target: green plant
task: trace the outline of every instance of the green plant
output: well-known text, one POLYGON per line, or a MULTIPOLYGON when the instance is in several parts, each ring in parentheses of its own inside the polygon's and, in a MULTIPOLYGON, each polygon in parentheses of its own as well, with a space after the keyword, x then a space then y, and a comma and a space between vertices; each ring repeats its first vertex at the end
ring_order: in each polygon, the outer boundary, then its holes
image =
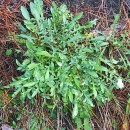
POLYGON ((109 44, 104 36, 99 36, 87 38, 84 33, 86 30, 96 24, 96 20, 91 21, 87 23, 83 26, 78 23, 78 21, 82 16, 82 12, 74 16, 68 11, 66 5, 62 5, 58 8, 54 2, 51 8, 51 14, 48 19, 44 17, 43 4, 42 0, 34 0, 34 3, 30 1, 30 6, 31 16, 26 8, 22 6, 21 9, 23 15, 25 19, 24 22, 24 26, 20 23, 21 34, 16 37, 18 41, 24 43, 26 47, 26 51, 25 54, 26 58, 21 64, 17 59, 18 70, 24 74, 15 79, 6 87, 11 87, 15 88, 15 93, 14 91, 13 97, 20 93, 20 99, 24 102, 28 97, 31 101, 38 95, 45 100, 44 101, 43 105, 51 110, 58 109, 60 103, 62 107, 64 114, 68 111, 67 107, 71 110, 72 118, 74 123, 77 124, 76 128, 80 129, 84 127, 85 130, 91 129, 91 126, 89 122, 89 118, 93 110, 94 104, 95 100, 99 105, 106 102, 110 97, 112 90, 116 85, 118 75, 115 70, 113 62, 106 58, 104 55, 106 48, 109 44))
POLYGON ((12 50, 11 49, 7 49, 6 51, 6 55, 11 55, 12 54, 12 50))

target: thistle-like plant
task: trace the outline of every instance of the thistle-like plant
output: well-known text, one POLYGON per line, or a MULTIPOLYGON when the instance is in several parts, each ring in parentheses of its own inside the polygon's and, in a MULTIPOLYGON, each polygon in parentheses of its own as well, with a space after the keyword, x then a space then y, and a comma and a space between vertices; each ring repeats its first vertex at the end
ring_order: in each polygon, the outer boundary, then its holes
POLYGON ((113 87, 116 83, 114 79, 116 79, 116 71, 114 70, 113 63, 108 60, 104 55, 104 51, 109 43, 105 41, 105 37, 103 36, 90 37, 89 40, 85 35, 85 31, 89 28, 96 24, 96 20, 88 22, 84 25, 79 25, 78 20, 82 17, 82 13, 80 13, 75 16, 73 16, 64 4, 59 7, 57 7, 55 3, 52 3, 51 12, 49 17, 44 17, 43 3, 42 0, 34 0, 34 2, 30 2, 30 13, 23 5, 21 8, 22 14, 25 18, 24 25, 20 24, 21 34, 17 38, 18 41, 23 43, 26 48, 25 54, 26 58, 21 64, 17 59, 18 70, 24 74, 12 80, 14 81, 7 87, 14 87, 15 89, 13 96, 16 96, 20 92, 20 97, 23 102, 28 98, 31 100, 37 95, 40 95, 44 100, 44 105, 48 107, 48 109, 55 109, 59 106, 57 105, 62 102, 62 106, 65 114, 67 112, 67 108, 70 108, 72 116, 74 123, 77 123, 77 129, 81 129, 83 126, 85 130, 91 129, 89 123, 88 119, 91 114, 92 110, 95 101, 99 104, 104 103, 108 100, 113 87))

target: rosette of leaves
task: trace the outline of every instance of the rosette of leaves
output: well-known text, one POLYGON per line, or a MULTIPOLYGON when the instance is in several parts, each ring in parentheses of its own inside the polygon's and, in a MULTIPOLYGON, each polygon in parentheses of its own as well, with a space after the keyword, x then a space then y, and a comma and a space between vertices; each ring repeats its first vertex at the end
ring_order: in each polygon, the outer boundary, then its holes
POLYGON ((21 7, 22 14, 25 18, 24 22, 24 26, 20 24, 21 33, 17 39, 20 42, 25 42, 26 50, 25 57, 27 58, 21 63, 17 60, 18 70, 24 74, 12 80, 14 81, 8 86, 16 88, 13 97, 20 93, 23 103, 28 97, 31 101, 36 95, 40 95, 45 100, 44 104, 50 109, 54 109, 58 107, 58 104, 62 102, 62 106, 66 114, 68 106, 71 111, 74 122, 77 123, 77 128, 79 129, 83 126, 86 130, 91 129, 89 123, 88 117, 91 115, 92 109, 94 106, 94 102, 95 100, 98 104, 103 103, 108 100, 112 89, 109 89, 109 87, 113 88, 114 83, 115 71, 113 71, 113 66, 111 62, 103 56, 105 48, 107 47, 108 43, 103 41, 106 39, 102 36, 92 37, 88 41, 84 33, 86 30, 96 24, 96 20, 90 21, 85 24, 87 25, 79 25, 78 20, 82 17, 82 13, 80 13, 75 16, 73 16, 64 4, 59 7, 57 7, 55 3, 52 3, 51 12, 48 18, 44 17, 43 3, 42 0, 34 0, 34 2, 30 2, 30 13, 25 7, 21 7), (103 66, 102 63, 107 64, 107 67, 103 66))

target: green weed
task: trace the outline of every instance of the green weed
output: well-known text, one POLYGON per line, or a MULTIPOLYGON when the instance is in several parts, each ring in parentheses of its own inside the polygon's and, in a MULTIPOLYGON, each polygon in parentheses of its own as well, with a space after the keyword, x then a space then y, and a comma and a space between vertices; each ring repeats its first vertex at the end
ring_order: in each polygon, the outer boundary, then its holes
MULTIPOLYGON (((90 21, 85 25, 81 25, 77 22, 82 16, 82 12, 74 16, 69 12, 64 4, 59 7, 57 7, 55 3, 52 4, 50 16, 48 18, 44 17, 43 3, 42 0, 34 0, 34 2, 30 2, 30 7, 31 15, 28 11, 24 6, 21 7, 22 15, 25 17, 24 24, 25 25, 19 24, 21 30, 21 34, 17 36, 17 40, 23 44, 26 48, 25 56, 26 58, 21 64, 17 59, 18 70, 24 74, 15 79, 5 88, 9 88, 13 87, 14 89, 13 98, 19 94, 20 94, 20 98, 23 103, 28 99, 32 100, 38 95, 44 99, 43 105, 54 112, 59 109, 59 103, 63 110, 63 114, 67 113, 68 107, 71 112, 71 117, 75 126, 79 130, 84 128, 85 130, 92 129, 90 124, 89 119, 92 113, 95 101, 99 104, 104 103, 111 98, 113 88, 117 88, 117 81, 119 76, 115 68, 116 60, 111 60, 104 55, 105 51, 110 44, 105 36, 95 36, 86 37, 85 33, 87 29, 95 25, 97 20, 90 21)), ((29 129, 36 129, 34 125, 29 129)))

